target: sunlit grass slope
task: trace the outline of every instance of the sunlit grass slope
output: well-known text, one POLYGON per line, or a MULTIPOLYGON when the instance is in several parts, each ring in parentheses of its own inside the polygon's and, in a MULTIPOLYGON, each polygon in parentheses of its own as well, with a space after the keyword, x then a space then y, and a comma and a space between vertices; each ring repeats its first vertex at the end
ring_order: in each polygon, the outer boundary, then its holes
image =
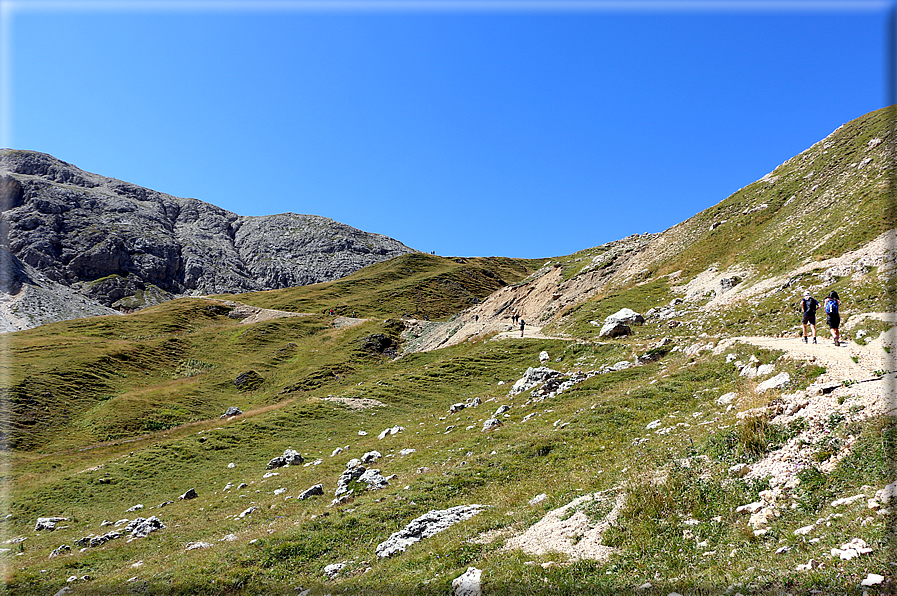
POLYGON ((280 310, 316 313, 331 309, 338 315, 385 318, 406 315, 417 318, 444 319, 477 302, 503 286, 521 280, 541 266, 545 259, 528 260, 499 257, 443 257, 420 253, 412 253, 370 266, 344 278, 332 282, 277 290, 240 294, 238 300, 255 306, 280 310))

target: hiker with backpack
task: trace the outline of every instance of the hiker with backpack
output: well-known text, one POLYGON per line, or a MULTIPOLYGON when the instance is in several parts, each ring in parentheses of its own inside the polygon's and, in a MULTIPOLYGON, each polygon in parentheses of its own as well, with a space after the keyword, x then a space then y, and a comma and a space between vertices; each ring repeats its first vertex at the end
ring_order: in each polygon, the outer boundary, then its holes
POLYGON ((840 346, 840 334, 839 330, 840 324, 840 314, 839 310, 840 302, 837 292, 832 290, 824 302, 824 310, 826 314, 826 321, 831 330, 831 333, 835 346, 840 346))
POLYGON ((520 321, 519 325, 521 334, 521 338, 525 337, 524 336, 525 321, 521 318, 518 320, 520 321))
POLYGON ((807 290, 798 305, 798 311, 802 313, 803 339, 803 343, 808 343, 808 325, 812 328, 813 336, 813 343, 817 344, 816 315, 816 311, 819 307, 818 301, 813 298, 809 290, 807 290))

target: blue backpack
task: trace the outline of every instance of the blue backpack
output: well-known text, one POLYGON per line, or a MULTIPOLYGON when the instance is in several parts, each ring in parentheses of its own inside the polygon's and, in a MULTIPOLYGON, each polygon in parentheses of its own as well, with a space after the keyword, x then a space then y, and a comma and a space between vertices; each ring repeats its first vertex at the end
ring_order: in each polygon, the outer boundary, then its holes
POLYGON ((825 312, 828 314, 839 314, 838 302, 830 299, 826 301, 825 308, 825 312))

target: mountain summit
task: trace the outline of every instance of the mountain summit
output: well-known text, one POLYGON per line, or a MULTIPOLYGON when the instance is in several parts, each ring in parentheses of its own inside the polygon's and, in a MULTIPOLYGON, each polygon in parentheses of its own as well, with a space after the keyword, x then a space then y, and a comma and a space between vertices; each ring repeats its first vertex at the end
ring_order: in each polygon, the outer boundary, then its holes
POLYGON ((0 152, 0 183, 3 241, 14 257, 57 283, 67 286, 104 306, 127 310, 159 302, 178 294, 206 294, 273 289, 335 280, 373 263, 416 251, 389 237, 365 232, 321 216, 288 213, 258 217, 242 216, 196 199, 177 197, 87 172, 44 153, 5 149, 0 152))

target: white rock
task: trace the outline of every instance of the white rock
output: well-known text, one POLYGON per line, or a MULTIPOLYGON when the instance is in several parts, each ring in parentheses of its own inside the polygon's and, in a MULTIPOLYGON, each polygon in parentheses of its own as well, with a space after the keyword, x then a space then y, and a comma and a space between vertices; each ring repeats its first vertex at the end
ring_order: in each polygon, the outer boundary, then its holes
POLYGON ((764 364, 766 365, 761 365, 757 367, 757 376, 763 376, 772 373, 775 367, 774 364, 764 364))
POLYGON ((390 428, 388 428, 383 431, 378 435, 378 439, 382 439, 381 440, 387 436, 397 434, 406 430, 405 428, 397 425, 390 428))
POLYGON ((453 596, 481 596, 481 577, 482 571, 474 567, 468 567, 466 572, 452 581, 453 596))
POLYGON ((240 514, 239 514, 238 518, 241 519, 253 513, 259 509, 253 505, 245 510, 240 514))
POLYGON ((660 419, 650 422, 646 427, 646 429, 651 430, 657 428, 661 425, 661 421, 660 419))
POLYGON ((737 393, 733 392, 729 392, 722 395, 716 400, 716 405, 727 405, 733 402, 737 397, 737 393))
POLYGON ((815 527, 815 525, 808 525, 810 526, 805 526, 798 529, 794 531, 794 535, 806 535, 810 533, 815 527))
POLYGON ((759 384, 755 390, 756 393, 762 393, 768 390, 781 388, 790 383, 790 376, 787 372, 783 372, 759 384))
POLYGON ((141 504, 138 504, 126 510, 126 512, 131 512, 143 509, 145 505, 141 504))
POLYGON ((547 351, 541 351, 539 355, 539 359, 541 363, 542 363, 546 362, 550 360, 550 357, 547 351))
POLYGON ((416 452, 416 449, 410 448, 406 448, 408 449, 403 449, 399 451, 399 455, 402 456, 406 456, 416 452))
POLYGON ((864 586, 870 586, 882 584, 884 580, 884 576, 877 574, 873 573, 869 573, 866 579, 862 580, 861 585, 864 586))
POLYGON ((740 479, 746 475, 751 471, 751 467, 748 464, 740 463, 732 466, 728 468, 729 474, 740 479))
POLYGON ((362 430, 358 431, 358 436, 366 436, 368 433, 365 431, 362 430))
POLYGON ((541 493, 528 501, 529 506, 530 505, 535 505, 547 499, 547 494, 543 493, 541 493))
POLYGON ((865 494, 860 494, 850 497, 837 499, 831 503, 832 507, 839 507, 851 504, 865 498, 865 494))
POLYGON ((341 570, 345 567, 345 563, 334 563, 336 564, 326 565, 323 571, 326 576, 330 579, 332 579, 338 575, 341 570))
POLYGON ((187 551, 199 549, 204 549, 209 548, 214 545, 206 542, 198 541, 196 542, 191 542, 186 545, 185 550, 187 551))
POLYGON ((235 464, 232 462, 227 465, 228 470, 229 469, 231 469, 235 468, 235 464))
POLYGON ((332 452, 330 457, 334 457, 342 453, 343 453, 344 449, 341 447, 336 447, 332 452))

